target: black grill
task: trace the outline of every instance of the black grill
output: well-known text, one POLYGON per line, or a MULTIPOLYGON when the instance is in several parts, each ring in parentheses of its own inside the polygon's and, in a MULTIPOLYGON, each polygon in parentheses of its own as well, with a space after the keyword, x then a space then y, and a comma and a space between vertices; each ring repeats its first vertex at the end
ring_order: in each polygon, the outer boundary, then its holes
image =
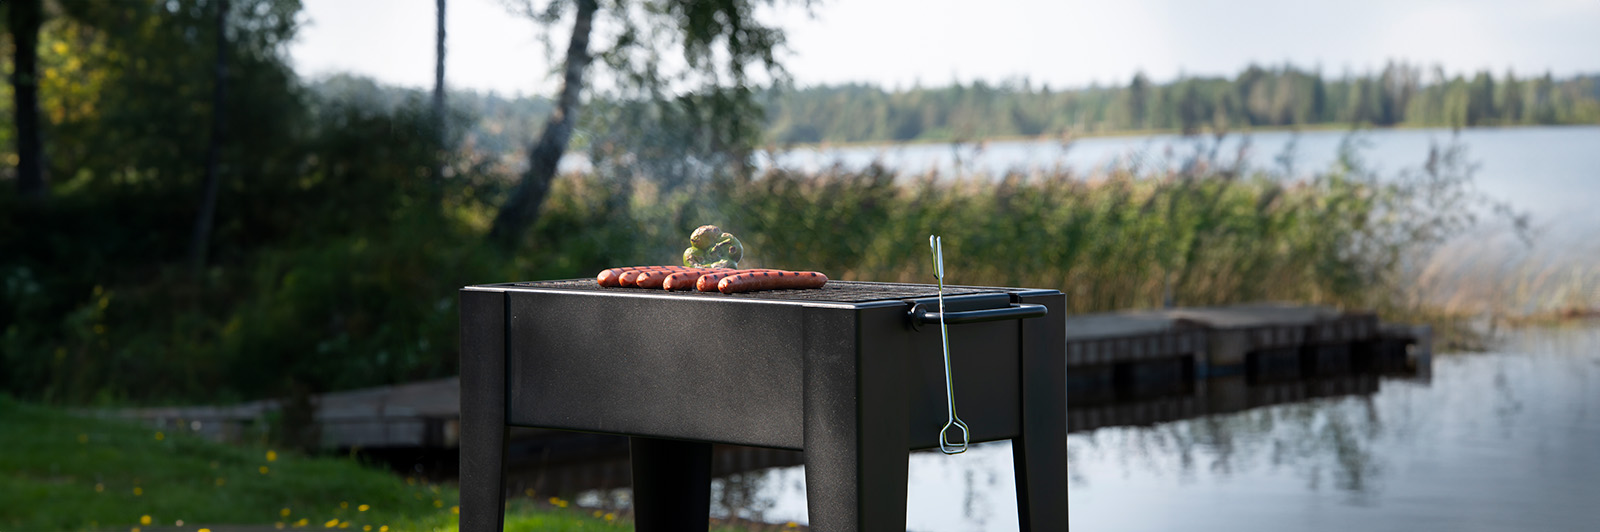
MULTIPOLYGON (((461 290, 461 531, 501 530, 507 427, 520 426, 628 436, 630 443, 635 523, 640 531, 705 529, 709 510, 711 445, 717 443, 803 451, 811 529, 821 531, 905 530, 908 451, 935 448, 948 413, 936 286, 923 284, 829 281, 823 288, 729 294, 600 287, 591 279, 472 285, 461 290)), ((1024 530, 1066 530, 1066 378, 1064 295, 1054 290, 946 285, 944 322, 949 324, 949 361, 956 407, 971 430, 971 443, 1011 439, 1016 463, 1019 515, 1024 530)))
MULTIPOLYGON (((814 289, 772 290, 731 294, 723 294, 719 292, 677 291, 628 287, 601 287, 594 279, 577 279, 512 283, 498 286, 575 291, 597 291, 621 294, 666 295, 693 297, 749 299, 781 301, 800 301, 846 303, 860 303, 878 301, 931 298, 937 296, 937 286, 921 284, 844 281, 829 280, 823 287, 814 289)), ((976 294, 1008 293, 1003 289, 978 287, 953 287, 947 286, 944 293, 946 297, 976 294)))

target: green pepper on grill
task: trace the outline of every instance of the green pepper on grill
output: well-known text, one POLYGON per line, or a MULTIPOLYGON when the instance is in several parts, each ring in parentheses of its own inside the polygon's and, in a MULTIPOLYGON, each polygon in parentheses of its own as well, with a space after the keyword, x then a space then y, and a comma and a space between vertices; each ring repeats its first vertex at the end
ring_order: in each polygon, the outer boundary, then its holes
POLYGON ((731 233, 724 232, 716 225, 703 225, 695 230, 690 237, 690 247, 685 249, 683 256, 683 265, 690 267, 735 268, 743 256, 744 248, 741 242, 731 233))

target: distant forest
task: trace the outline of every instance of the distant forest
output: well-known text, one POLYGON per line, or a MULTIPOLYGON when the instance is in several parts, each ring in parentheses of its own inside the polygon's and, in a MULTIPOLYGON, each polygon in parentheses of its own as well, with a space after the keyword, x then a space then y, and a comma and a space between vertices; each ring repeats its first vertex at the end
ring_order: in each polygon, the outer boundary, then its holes
POLYGON ((1354 124, 1378 127, 1407 126, 1466 127, 1527 124, 1600 124, 1600 76, 1590 75, 1558 80, 1549 74, 1519 79, 1512 71, 1498 77, 1484 70, 1471 77, 1447 76, 1441 68, 1424 69, 1407 63, 1391 63, 1379 73, 1326 79, 1320 72, 1287 65, 1279 67, 1251 66, 1234 77, 1186 77, 1170 83, 1154 83, 1141 73, 1124 86, 1057 90, 1022 80, 993 85, 985 83, 892 91, 869 85, 826 86, 774 91, 768 95, 769 137, 779 143, 890 141, 940 141, 1022 136, 1089 135, 1132 131, 1165 130, 1191 134, 1207 131, 1334 124, 1354 124))
MULTIPOLYGON (((1249 67, 1234 77, 1186 77, 1167 83, 1155 83, 1140 73, 1124 86, 1057 89, 1020 80, 992 84, 984 82, 897 90, 862 84, 771 88, 759 97, 767 112, 766 141, 774 144, 862 142, 951 141, 1006 137, 1054 137, 1099 135, 1123 132, 1168 131, 1192 134, 1262 128, 1343 125, 1375 127, 1468 127, 1539 124, 1600 124, 1600 74, 1558 78, 1548 74, 1522 78, 1510 71, 1498 76, 1484 70, 1469 77, 1397 62, 1374 74, 1325 78, 1320 72, 1292 67, 1249 67)), ((480 153, 505 155, 520 151, 532 141, 551 106, 543 97, 513 97, 470 91, 450 91, 451 108, 467 119, 466 143, 480 153)), ((313 93, 326 97, 361 100, 386 106, 424 97, 420 91, 381 86, 361 77, 336 76, 310 84, 313 93)), ((581 151, 588 134, 608 127, 600 121, 601 112, 587 112, 573 148, 581 151)))

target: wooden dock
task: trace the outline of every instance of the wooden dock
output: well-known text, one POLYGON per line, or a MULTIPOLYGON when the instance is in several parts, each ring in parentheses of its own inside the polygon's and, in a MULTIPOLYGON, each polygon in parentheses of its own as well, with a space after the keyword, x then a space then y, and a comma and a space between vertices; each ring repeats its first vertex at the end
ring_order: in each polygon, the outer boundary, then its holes
MULTIPOLYGON (((1327 396, 1375 393, 1379 376, 1426 378, 1432 342, 1427 328, 1383 325, 1374 313, 1281 303, 1259 303, 1235 306, 1122 312, 1065 317, 1069 431, 1082 431, 1106 426, 1148 424, 1327 396)), ((394 460, 413 460, 437 476, 452 476, 459 429, 459 378, 451 378, 319 395, 314 400, 320 445, 331 451, 362 451, 394 460)), ((512 488, 541 491, 626 486, 626 440, 619 437, 517 428, 509 450, 512 488)), ((96 413, 135 419, 157 426, 189 431, 217 441, 244 441, 260 438, 279 402, 267 400, 222 407, 136 408, 96 413)), ((723 474, 802 463, 800 453, 719 446, 715 464, 723 474)))

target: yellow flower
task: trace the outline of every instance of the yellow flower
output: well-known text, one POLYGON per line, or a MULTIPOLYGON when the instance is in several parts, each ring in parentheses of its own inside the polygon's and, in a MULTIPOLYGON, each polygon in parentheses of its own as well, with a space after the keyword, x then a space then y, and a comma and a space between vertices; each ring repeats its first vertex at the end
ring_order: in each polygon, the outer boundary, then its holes
POLYGON ((273 450, 268 450, 266 453, 266 460, 270 462, 277 460, 277 453, 273 450))
POLYGON ((349 506, 347 501, 341 501, 340 504, 340 508, 343 509, 348 509, 349 506))
POLYGON ((142 488, 138 487, 134 487, 132 491, 135 496, 141 496, 143 491, 142 492, 142 488))
POLYGON ((785 526, 789 528, 797 528, 799 524, 793 521, 789 521, 785 526))
POLYGON ((338 525, 339 521, 338 519, 332 519, 324 523, 324 528, 333 528, 338 525))
POLYGON ((296 528, 297 527, 302 527, 307 525, 308 524, 308 520, 307 518, 303 518, 294 523, 296 528))
POLYGON ((265 475, 269 473, 269 468, 266 466, 259 466, 258 470, 260 474, 265 475))
POLYGON ((285 523, 284 523, 280 521, 275 523, 275 528, 279 530, 281 530, 285 528, 285 523))
POLYGON ((457 504, 457 506, 452 506, 451 510, 452 514, 457 514, 457 516, 460 512, 460 508, 457 504))
POLYGON ((372 527, 369 525, 364 525, 362 530, 365 532, 370 532, 372 527))
POLYGON ((379 527, 379 532, 388 532, 389 528, 387 525, 383 525, 379 527))
POLYGON ((141 528, 139 527, 132 527, 130 530, 130 532, 141 532, 141 528))
POLYGON ((370 509, 370 506, 366 504, 362 504, 358 506, 358 511, 363 512, 364 512, 370 509))
POLYGON ((607 521, 614 521, 616 517, 616 515, 617 514, 608 512, 604 515, 604 519, 607 521))
POLYGON ((592 513, 593 517, 594 517, 598 518, 603 516, 603 512, 599 510, 594 510, 592 513))
POLYGON ((348 521, 341 521, 339 525, 338 526, 339 529, 349 528, 350 524, 348 521))
POLYGON ((84 444, 88 443, 88 435, 81 433, 77 436, 77 440, 80 444, 84 444))
POLYGON ((210 529, 206 528, 202 528, 197 531, 198 532, 211 532, 210 529))
POLYGON ((163 432, 159 431, 157 431, 154 436, 155 440, 159 441, 163 441, 165 437, 163 432))
POLYGON ((288 517, 291 513, 291 509, 286 507, 287 508, 282 508, 280 511, 280 516, 284 517, 288 517))
POLYGON ((223 486, 226 482, 225 478, 221 477, 219 477, 215 479, 215 485, 219 487, 223 486))
POLYGON ((94 488, 97 493, 105 491, 104 490, 104 484, 102 483, 97 483, 94 488))
POLYGON ((435 499, 432 504, 437 508, 442 508, 442 500, 435 499))
POLYGON ((142 515, 139 520, 141 525, 150 525, 152 521, 151 516, 147 515, 142 515))

